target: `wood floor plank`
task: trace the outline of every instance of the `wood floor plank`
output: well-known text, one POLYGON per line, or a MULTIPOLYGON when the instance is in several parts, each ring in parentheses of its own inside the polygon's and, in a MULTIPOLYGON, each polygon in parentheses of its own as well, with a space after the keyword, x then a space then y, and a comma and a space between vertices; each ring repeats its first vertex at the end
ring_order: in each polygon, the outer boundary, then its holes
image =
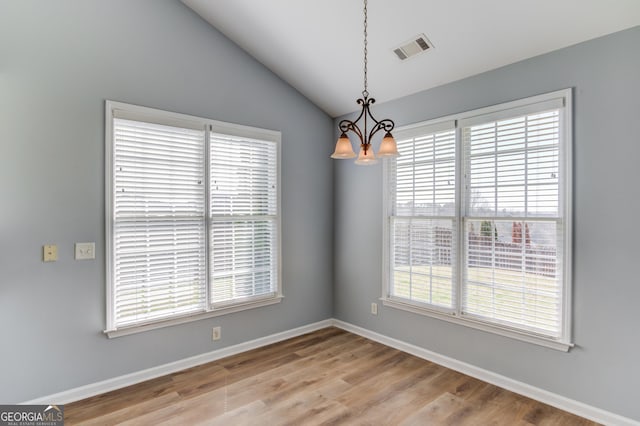
MULTIPOLYGON (((313 412, 326 415, 325 411, 337 408, 333 396, 338 394, 351 386, 340 379, 333 379, 319 386, 305 389, 295 393, 275 404, 271 404, 266 414, 272 419, 280 419, 280 424, 302 424, 310 418, 308 413, 313 412)), ((316 422, 320 419, 314 419, 316 422)))
MULTIPOLYGON (((251 403, 208 419, 202 419, 194 425, 203 426, 227 426, 231 425, 236 426, 252 426, 256 425, 256 420, 264 416, 265 404, 260 400, 256 400, 251 403)), ((182 423, 182 425, 177 424, 174 426, 182 426, 188 423, 182 423)))
POLYGON ((72 424, 80 423, 99 416, 103 416, 126 407, 130 407, 152 399, 161 397, 166 394, 173 393, 171 376, 164 376, 158 378, 89 398, 82 401, 82 410, 77 410, 73 408, 79 403, 69 404, 65 406, 65 423, 72 424))
POLYGON ((433 370, 428 364, 420 363, 418 359, 406 354, 402 354, 408 356, 403 361, 397 364, 395 369, 375 371, 374 372, 368 371, 370 377, 365 381, 361 382, 359 386, 352 387, 348 392, 340 396, 338 399, 342 404, 351 408, 355 413, 360 414, 371 408, 380 404, 392 397, 397 392, 401 392, 409 388, 412 384, 422 380, 432 374, 433 370), (406 366, 412 365, 413 369, 403 368, 403 364, 406 366), (362 392, 366 388, 369 392, 362 392))
POLYGON ((462 409, 465 403, 463 399, 450 393, 445 392, 437 398, 425 405, 420 409, 400 423, 403 426, 414 426, 423 425, 427 422, 433 422, 433 424, 441 423, 448 417, 455 412, 462 409))
POLYGON ((185 400, 179 405, 180 411, 173 410, 171 406, 165 407, 161 413, 150 413, 145 417, 140 417, 129 424, 146 425, 174 425, 179 426, 196 424, 206 420, 218 417, 220 414, 229 411, 227 404, 226 388, 220 388, 185 400))
POLYGON ((591 426, 595 423, 373 341, 333 327, 324 329, 145 382, 73 403, 65 406, 65 425, 163 425, 167 426, 216 425, 424 425, 540 426, 569 425, 591 426))
MULTIPOLYGON (((154 413, 174 404, 180 400, 180 396, 173 391, 172 393, 163 395, 143 401, 137 404, 130 405, 124 408, 87 420, 80 422, 85 426, 99 426, 107 424, 122 424, 133 418, 138 419, 150 413, 154 413)), ((73 423, 73 420, 67 420, 68 423, 73 423)))
POLYGON ((178 377, 173 380, 172 387, 182 398, 192 398, 229 385, 230 381, 230 373, 224 368, 220 366, 215 366, 219 368, 201 369, 195 370, 189 374, 178 377))

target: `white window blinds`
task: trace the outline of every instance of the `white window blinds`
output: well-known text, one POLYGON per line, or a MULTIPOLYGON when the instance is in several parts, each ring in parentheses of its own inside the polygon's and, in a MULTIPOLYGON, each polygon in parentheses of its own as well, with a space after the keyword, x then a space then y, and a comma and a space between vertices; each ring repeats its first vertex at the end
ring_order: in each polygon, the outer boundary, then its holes
POLYGON ((121 329, 152 328, 161 323, 166 324, 274 303, 281 299, 279 268, 280 211, 279 198, 279 153, 280 133, 107 101, 107 333, 119 335, 121 329))
POLYGON ((456 272, 454 245, 457 233, 455 201, 456 193, 456 146, 454 125, 451 121, 448 125, 424 128, 419 131, 397 132, 398 148, 403 155, 389 162, 387 170, 390 187, 390 232, 391 256, 389 296, 449 310, 453 308, 455 297, 454 279, 456 272))
POLYGON ((236 137, 212 132, 210 136, 210 254, 211 274, 210 299, 213 306, 276 294, 277 288, 277 231, 278 227, 277 208, 278 203, 277 180, 277 146, 275 142, 236 137))
POLYGON ((113 233, 114 321, 120 326, 145 323, 204 309, 205 277, 204 167, 202 160, 204 149, 203 131, 168 126, 115 118, 114 123, 114 182, 113 233))
POLYGON ((556 338, 561 334, 563 271, 563 221, 560 203, 560 142, 559 109, 555 109, 496 121, 490 121, 463 128, 463 138, 465 150, 466 188, 465 242, 466 246, 464 270, 463 314, 529 330, 556 338))
POLYGON ((571 90, 564 90, 448 117, 449 120, 415 125, 394 131, 401 156, 387 161, 385 167, 386 229, 384 301, 387 305, 428 315, 563 350, 570 348, 571 168, 571 90))

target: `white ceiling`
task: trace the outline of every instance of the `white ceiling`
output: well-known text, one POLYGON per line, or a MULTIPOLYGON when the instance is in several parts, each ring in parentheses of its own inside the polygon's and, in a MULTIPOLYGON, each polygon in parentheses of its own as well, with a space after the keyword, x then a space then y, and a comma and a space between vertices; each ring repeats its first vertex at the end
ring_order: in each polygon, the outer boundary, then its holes
MULTIPOLYGON (((411 94, 587 40, 635 26, 640 25, 640 0, 369 0, 368 11, 369 92, 379 103, 411 94), (394 48, 423 32, 434 45, 435 49, 401 62, 393 52, 394 48)), ((182 0, 185 4, 333 117, 357 110, 356 100, 363 90, 363 0, 182 0)))

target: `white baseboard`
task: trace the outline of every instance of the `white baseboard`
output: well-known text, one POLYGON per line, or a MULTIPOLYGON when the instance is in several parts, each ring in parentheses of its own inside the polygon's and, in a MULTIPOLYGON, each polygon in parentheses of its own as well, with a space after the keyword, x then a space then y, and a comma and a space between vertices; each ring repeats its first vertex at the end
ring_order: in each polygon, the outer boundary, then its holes
POLYGON ((606 425, 625 426, 640 426, 640 422, 562 396, 460 361, 396 339, 335 319, 329 319, 311 324, 188 358, 136 372, 27 401, 22 404, 66 404, 169 374, 274 343, 295 337, 327 327, 334 326, 432 362, 481 380, 580 416, 606 425))
POLYGON ((329 319, 318 322, 253 340, 195 356, 132 373, 83 386, 58 393, 38 398, 22 403, 27 405, 46 404, 66 404, 142 382, 213 361, 274 343, 331 326, 333 321, 329 319))
POLYGON ((589 405, 530 385, 472 365, 387 336, 369 330, 349 323, 334 319, 332 325, 350 332, 432 362, 530 398, 602 424, 616 426, 640 426, 640 422, 589 405))

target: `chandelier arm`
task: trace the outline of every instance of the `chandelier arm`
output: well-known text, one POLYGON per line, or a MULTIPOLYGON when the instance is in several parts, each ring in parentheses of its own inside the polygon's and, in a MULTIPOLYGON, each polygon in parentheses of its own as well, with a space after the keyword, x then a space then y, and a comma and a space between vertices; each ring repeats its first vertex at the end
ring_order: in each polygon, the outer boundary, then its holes
POLYGON ((389 119, 385 119, 378 121, 372 114, 369 108, 369 105, 375 103, 375 98, 370 98, 372 99, 368 99, 363 109, 366 109, 367 114, 370 118, 375 124, 371 129, 367 136, 368 136, 365 143, 370 143, 373 137, 378 131, 383 130, 389 132, 393 129, 395 125, 393 121, 389 119))
POLYGON ((391 132, 392 129, 393 131, 394 125, 393 121, 389 119, 386 119, 376 123, 376 124, 371 130, 371 131, 368 136, 369 140, 370 141, 376 133, 382 130, 386 132, 391 132))
POLYGON ((365 105, 363 105, 363 114, 365 109, 369 118, 375 123, 374 126, 378 124, 378 122, 372 114, 370 110, 370 105, 374 104, 376 102, 374 98, 369 98, 371 99, 366 99, 365 105))
POLYGON ((364 136, 361 131, 359 127, 357 126, 356 122, 348 120, 343 120, 339 123, 339 127, 342 132, 346 134, 347 132, 351 132, 355 133, 358 137, 360 141, 360 145, 364 143, 364 136))
POLYGON ((362 109, 360 113, 357 118, 352 122, 355 123, 359 122, 362 117, 364 116, 365 112, 365 110, 369 108, 368 107, 370 100, 365 97, 366 98, 361 98, 357 99, 357 104, 361 105, 362 109))
POLYGON ((373 130, 372 128, 372 133, 370 134, 373 134, 380 130, 384 130, 386 132, 390 132, 394 129, 395 125, 395 124, 392 120, 388 119, 384 119, 376 123, 376 125, 373 130))

